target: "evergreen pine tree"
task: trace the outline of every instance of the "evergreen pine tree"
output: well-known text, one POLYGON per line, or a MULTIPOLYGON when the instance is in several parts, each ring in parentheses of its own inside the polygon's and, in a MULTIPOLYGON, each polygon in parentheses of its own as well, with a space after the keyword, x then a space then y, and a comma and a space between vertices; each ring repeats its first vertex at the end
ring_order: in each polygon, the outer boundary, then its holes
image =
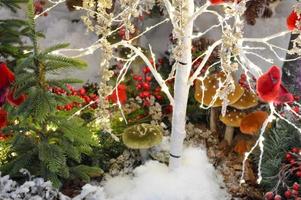
POLYGON ((11 124, 2 131, 13 135, 12 145, 7 163, 2 166, 0 170, 13 176, 18 175, 20 168, 26 168, 34 175, 40 176, 51 181, 56 187, 60 186, 62 179, 66 179, 78 177, 84 180, 89 181, 90 176, 101 175, 101 170, 96 167, 85 166, 81 162, 82 155, 89 155, 92 151, 92 147, 98 144, 96 140, 92 138, 92 133, 87 126, 84 126, 84 121, 77 117, 70 118, 65 112, 60 112, 56 109, 58 105, 66 104, 74 100, 67 95, 63 96, 52 93, 49 88, 58 87, 63 88, 68 91, 66 84, 77 83, 81 81, 74 79, 66 79, 50 78, 62 71, 75 68, 80 70, 87 65, 82 61, 52 54, 54 51, 69 46, 66 44, 59 44, 46 49, 42 51, 39 47, 37 39, 38 35, 35 28, 33 4, 32 0, 28 4, 28 35, 32 42, 32 49, 26 58, 20 60, 18 64, 14 69, 16 77, 16 81, 11 89, 14 93, 14 98, 18 98, 21 95, 26 95, 26 100, 17 108, 6 106, 9 111, 11 124))

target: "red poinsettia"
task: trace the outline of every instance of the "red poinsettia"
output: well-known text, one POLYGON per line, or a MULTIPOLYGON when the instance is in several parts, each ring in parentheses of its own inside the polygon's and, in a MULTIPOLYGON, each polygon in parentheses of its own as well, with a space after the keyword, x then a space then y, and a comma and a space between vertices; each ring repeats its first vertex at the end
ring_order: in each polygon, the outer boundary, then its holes
POLYGON ((9 69, 5 63, 0 63, 0 90, 4 89, 10 86, 12 82, 16 81, 15 80, 15 76, 13 72, 9 69))
MULTIPOLYGON (((126 86, 123 84, 119 84, 117 88, 118 94, 118 98, 121 104, 122 104, 126 103, 127 99, 126 86)), ((117 93, 115 89, 112 94, 107 97, 108 100, 113 103, 117 103, 117 93)))
POLYGON ((12 91, 9 91, 6 98, 9 104, 11 104, 13 106, 18 106, 22 104, 25 100, 26 99, 26 95, 23 94, 16 98, 14 96, 14 90, 10 90, 12 91))
POLYGON ((6 127, 8 122, 7 118, 8 114, 7 113, 4 109, 0 108, 0 129, 6 127))
POLYGON ((262 101, 268 102, 272 102, 277 104, 286 103, 292 102, 294 99, 293 95, 290 93, 288 91, 282 84, 281 78, 282 78, 281 70, 280 68, 276 66, 272 66, 269 70, 260 77, 258 78, 257 83, 257 93, 259 97, 262 101))
POLYGON ((295 11, 292 11, 290 15, 288 16, 287 21, 287 27, 289 30, 293 30, 297 28, 297 22, 301 20, 300 16, 301 18, 300 14, 299 16, 295 11))

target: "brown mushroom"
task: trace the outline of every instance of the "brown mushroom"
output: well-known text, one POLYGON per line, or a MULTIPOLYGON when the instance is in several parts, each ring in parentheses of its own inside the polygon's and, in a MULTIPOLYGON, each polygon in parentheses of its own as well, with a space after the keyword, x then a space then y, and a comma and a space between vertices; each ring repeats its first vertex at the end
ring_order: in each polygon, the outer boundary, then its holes
POLYGON ((230 106, 235 108, 238 109, 243 110, 248 109, 254 107, 258 105, 258 99, 256 94, 252 93, 253 92, 249 90, 245 90, 244 93, 238 101, 230 105, 230 106))
POLYGON ((245 139, 241 139, 239 140, 238 140, 233 150, 235 150, 233 151, 239 154, 242 155, 246 152, 250 150, 251 146, 250 142, 245 139))
MULTIPOLYGON (((195 85, 195 98, 198 102, 204 104, 202 105, 208 106, 212 104, 210 116, 210 130, 214 132, 215 131, 217 130, 216 124, 217 112, 216 107, 221 107, 223 102, 223 100, 219 98, 217 98, 213 103, 213 97, 216 95, 218 87, 219 87, 220 81, 224 81, 226 78, 225 74, 221 72, 220 72, 213 75, 206 77, 203 81, 203 82, 200 80, 196 80, 195 85)), ((236 102, 240 99, 244 92, 244 90, 239 84, 235 84, 235 91, 229 94, 228 96, 229 104, 232 104, 236 102)))
POLYGON ((264 122, 265 122, 269 115, 267 112, 263 111, 256 111, 254 112, 249 114, 242 119, 240 126, 240 131, 245 134, 252 135, 257 135, 260 130, 264 122))
POLYGON ((225 116, 220 115, 220 120, 226 125, 226 129, 224 137, 224 139, 228 142, 229 146, 232 142, 234 132, 234 128, 236 127, 240 127, 241 121, 246 115, 245 113, 240 111, 235 110, 233 111, 227 112, 225 116))

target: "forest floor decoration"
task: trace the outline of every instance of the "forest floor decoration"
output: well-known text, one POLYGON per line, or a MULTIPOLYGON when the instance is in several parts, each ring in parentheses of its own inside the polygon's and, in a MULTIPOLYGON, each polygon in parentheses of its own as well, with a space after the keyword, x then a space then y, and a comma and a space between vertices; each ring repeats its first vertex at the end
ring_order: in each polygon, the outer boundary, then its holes
POLYGON ((246 30, 264 17, 272 17, 280 0, 263 2, 256 0, 207 0, 203 2, 191 0, 12 0, 0 0, 0 6, 18 13, 20 1, 27 4, 27 18, 0 20, 0 200, 169 200, 301 200, 301 103, 298 88, 292 88, 301 75, 298 70, 293 77, 277 61, 294 63, 294 67, 301 69, 301 64, 295 60, 301 59, 301 3, 281 4, 287 6, 288 13, 282 13, 281 18, 286 20, 279 23, 286 28, 274 33, 249 35, 246 30), (90 79, 97 77, 97 83, 83 81, 84 75, 79 79, 69 78, 92 65, 79 60, 89 55, 97 64, 97 73, 85 74, 90 79), (80 41, 75 46, 62 43, 51 45, 54 41, 68 37, 66 32, 80 30, 70 41, 80 37, 83 30, 90 32, 88 38, 80 41), (275 43, 279 40, 291 36, 289 48, 275 43), (215 19, 209 27, 200 22, 207 23, 207 15, 212 15, 215 19), (214 39, 206 36, 208 32, 220 35, 214 39), (295 80, 284 81, 285 74, 295 80), (52 17, 64 11, 64 19, 60 16, 52 17), (156 37, 157 31, 164 34, 156 37), (261 52, 270 51, 267 55, 261 52))

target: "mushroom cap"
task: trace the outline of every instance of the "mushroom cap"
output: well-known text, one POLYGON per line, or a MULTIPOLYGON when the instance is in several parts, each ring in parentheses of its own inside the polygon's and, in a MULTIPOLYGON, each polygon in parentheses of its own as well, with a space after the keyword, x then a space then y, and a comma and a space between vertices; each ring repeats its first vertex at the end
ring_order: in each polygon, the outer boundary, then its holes
MULTIPOLYGON (((224 81, 226 78, 224 73, 216 73, 216 74, 206 77, 203 82, 199 80, 196 80, 195 85, 195 99, 199 102, 204 104, 205 106, 209 106, 213 100, 213 97, 216 95, 219 84, 220 81, 224 81), (204 97, 202 88, 205 88, 204 93, 204 97)), ((240 84, 235 84, 235 91, 229 94, 228 96, 229 104, 232 104, 236 102, 240 99, 244 92, 244 88, 239 85, 240 84)), ((219 98, 217 98, 213 104, 212 107, 218 107, 222 106, 223 100, 219 98)))
POLYGON ((225 116, 220 115, 219 119, 226 125, 232 127, 240 127, 241 122, 242 120, 246 115, 245 113, 240 111, 235 110, 233 111, 227 112, 225 116))
POLYGON ((240 127, 240 131, 245 134, 252 135, 253 135, 257 134, 265 121, 268 117, 269 115, 267 112, 263 111, 257 111, 252 113, 251 113, 244 117, 241 122, 240 127))
POLYGON ((235 151, 233 152, 239 153, 237 154, 243 155, 243 154, 251 149, 251 145, 250 142, 245 139, 241 139, 239 140, 238 140, 233 150, 235 151))
POLYGON ((242 96, 238 101, 233 104, 229 105, 234 108, 242 110, 247 109, 254 107, 258 105, 258 99, 256 94, 251 92, 250 90, 245 90, 244 94, 242 96))
POLYGON ((135 149, 147 149, 152 147, 161 143, 163 138, 163 131, 161 127, 157 125, 146 124, 144 124, 146 123, 140 124, 129 127, 125 129, 122 135, 122 138, 124 143, 128 148, 135 149))

